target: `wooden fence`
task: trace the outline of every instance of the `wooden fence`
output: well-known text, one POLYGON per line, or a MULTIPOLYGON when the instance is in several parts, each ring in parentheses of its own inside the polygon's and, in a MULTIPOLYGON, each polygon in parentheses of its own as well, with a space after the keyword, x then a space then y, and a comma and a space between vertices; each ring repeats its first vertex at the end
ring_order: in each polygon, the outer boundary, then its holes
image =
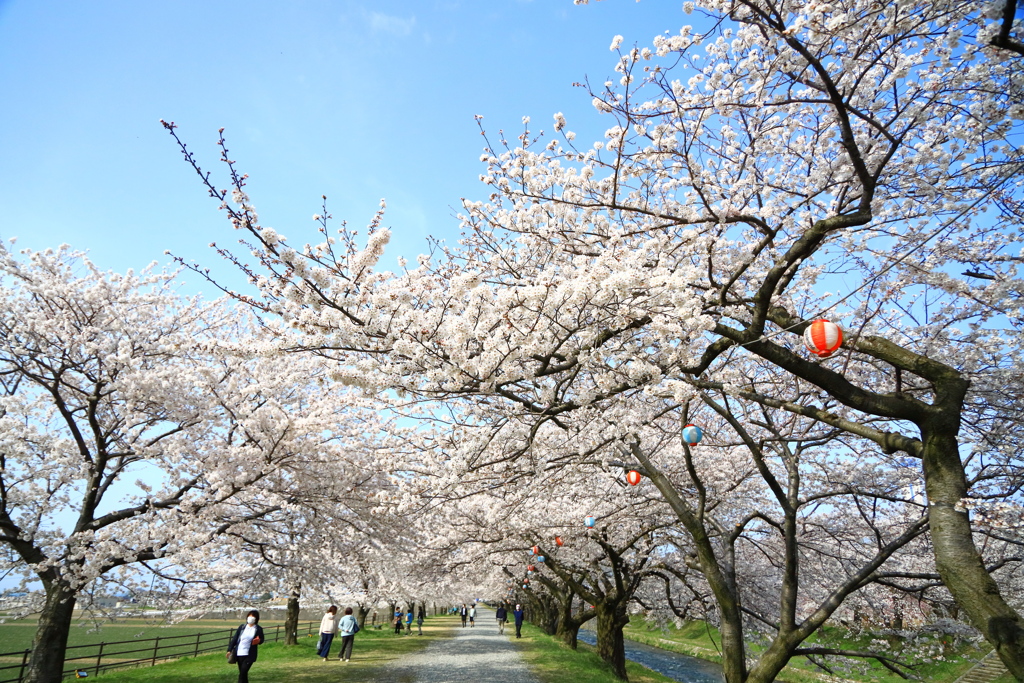
MULTIPOLYGON (((163 661, 191 657, 212 652, 226 652, 228 644, 237 627, 224 630, 206 631, 188 635, 160 637, 149 639, 71 646, 66 649, 63 674, 65 678, 74 677, 81 671, 90 677, 107 670, 119 668, 152 666, 163 661)), ((31 648, 23 651, 0 653, 0 683, 22 683, 28 661, 31 655, 31 648)), ((278 642, 284 639, 283 624, 263 629, 267 642, 278 642)), ((312 634, 320 623, 311 621, 298 626, 297 634, 312 634)))

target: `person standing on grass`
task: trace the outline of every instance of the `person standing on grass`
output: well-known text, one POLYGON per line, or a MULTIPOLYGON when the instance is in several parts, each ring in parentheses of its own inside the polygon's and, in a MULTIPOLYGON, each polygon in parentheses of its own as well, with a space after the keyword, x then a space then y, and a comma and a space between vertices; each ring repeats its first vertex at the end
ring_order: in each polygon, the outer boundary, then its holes
POLYGON ((354 639, 355 634, 359 631, 359 627, 357 619, 353 615, 353 611, 351 607, 347 607, 341 620, 338 627, 341 635, 341 649, 339 653, 339 659, 349 663, 351 657, 354 639))
POLYGON ((422 635, 422 627, 424 620, 424 611, 422 606, 418 613, 417 619, 418 631, 418 635, 422 635))
POLYGON ((257 659, 258 651, 258 645, 264 642, 264 633, 262 627, 258 626, 259 614, 258 610, 252 610, 247 613, 246 622, 238 627, 228 644, 228 653, 234 652, 239 670, 238 683, 249 683, 248 672, 257 659))
POLYGON ((411 634, 411 629, 414 618, 414 609, 410 606, 408 609, 406 616, 406 633, 407 635, 411 634))
POLYGON ((523 621, 524 616, 524 612, 521 605, 517 604, 515 609, 513 613, 515 623, 516 633, 516 638, 521 638, 521 629, 523 621))
POLYGON ((475 627, 475 619, 476 609, 475 605, 470 607, 469 612, 469 617, 470 627, 475 627))
POLYGON ((459 611, 460 617, 461 617, 462 627, 466 627, 467 620, 468 614, 468 610, 464 602, 459 611))
POLYGON ((320 639, 317 654, 321 657, 323 662, 327 661, 334 637, 338 630, 337 615, 337 606, 331 605, 322 619, 320 627, 320 639))
POLYGON ((401 634, 402 630, 402 614, 400 611, 396 611, 393 620, 392 624, 394 627, 394 632, 396 635, 401 634))
POLYGON ((496 619, 498 624, 499 630, 499 635, 503 634, 504 625, 507 621, 507 610, 505 606, 505 603, 501 603, 496 611, 496 619))

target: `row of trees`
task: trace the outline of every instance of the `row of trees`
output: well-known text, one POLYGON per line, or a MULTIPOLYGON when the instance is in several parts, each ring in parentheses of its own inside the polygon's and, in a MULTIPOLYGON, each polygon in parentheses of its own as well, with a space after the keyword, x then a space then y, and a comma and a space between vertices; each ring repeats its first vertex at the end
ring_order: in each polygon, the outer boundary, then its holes
POLYGON ((612 120, 603 138, 584 147, 556 114, 552 134, 525 129, 515 145, 502 139, 485 147, 487 201, 463 203, 464 239, 393 273, 376 267, 389 241, 380 210, 363 241, 320 214, 321 243, 297 248, 260 222, 221 137, 231 189, 220 189, 178 139, 182 152, 238 230, 256 265, 220 250, 251 279, 252 292, 229 292, 239 307, 180 300, 166 274, 103 275, 70 250, 3 258, 0 528, 15 567, 39 577, 47 594, 29 680, 52 680, 77 594, 108 576, 124 582, 131 566, 183 584, 182 593, 274 586, 292 596, 345 593, 364 604, 415 597, 457 603, 481 593, 525 599, 536 621, 573 644, 581 622, 596 619, 600 654, 625 678, 621 633, 632 609, 672 618, 703 618, 717 625, 727 681, 771 682, 793 657, 872 657, 906 674, 905 663, 885 653, 806 644, 822 625, 868 614, 898 620, 897 595, 911 595, 921 615, 963 618, 983 635, 1018 679, 1024 680, 1019 581, 1021 346, 1021 134, 1024 52, 1015 2, 735 2, 696 2, 696 24, 631 49, 614 40, 619 80, 588 91, 596 109, 612 120), (818 316, 843 325, 844 346, 827 360, 808 355, 799 338, 818 316), (693 422, 708 435, 696 448, 680 439, 681 426, 693 422), (639 487, 623 482, 629 468, 645 476, 639 487), (533 545, 546 559, 526 573, 533 545), (747 648, 755 639, 767 645, 755 659, 747 648))
POLYGON ((247 272, 259 295, 237 297, 300 334, 282 339, 282 347, 316 353, 349 385, 408 400, 393 409, 426 425, 411 470, 431 476, 438 492, 479 479, 481 495, 517 481, 535 494, 562 469, 567 481, 586 481, 585 468, 633 467, 649 477, 671 514, 681 550, 720 622, 724 668, 728 681, 771 681, 792 655, 816 653, 802 643, 843 605, 871 585, 944 585, 961 614, 986 637, 1013 674, 1024 681, 1024 642, 1016 593, 995 579, 1016 561, 1016 534, 972 524, 970 508, 985 509, 985 522, 1019 518, 1020 308, 1021 197, 1022 43, 1016 2, 712 1, 685 4, 699 20, 644 47, 625 48, 616 36, 618 81, 587 89, 596 109, 612 119, 602 139, 583 146, 558 113, 551 134, 525 129, 513 144, 503 138, 485 147, 487 201, 464 201, 463 240, 395 273, 375 268, 390 236, 375 216, 363 248, 351 233, 329 235, 324 212, 321 244, 294 249, 275 231, 261 226, 225 147, 233 192, 216 188, 182 144, 184 154, 250 244, 259 264, 247 272), (772 558, 777 595, 768 614, 755 613, 740 569, 751 552, 772 558), (802 350, 800 335, 819 316, 841 323, 846 333, 841 351, 823 361, 802 350), (668 437, 698 415, 710 429, 709 462, 668 437), (751 622, 770 629, 770 646, 751 664, 744 646, 751 622))

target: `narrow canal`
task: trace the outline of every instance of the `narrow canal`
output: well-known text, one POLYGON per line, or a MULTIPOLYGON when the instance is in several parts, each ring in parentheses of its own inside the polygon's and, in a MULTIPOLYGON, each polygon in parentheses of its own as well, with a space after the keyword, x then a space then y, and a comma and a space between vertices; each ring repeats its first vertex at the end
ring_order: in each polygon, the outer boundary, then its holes
MULTIPOLYGON (((724 679, 720 665, 700 659, 627 640, 625 644, 625 652, 628 659, 682 683, 723 683, 724 679)), ((592 645, 596 645, 596 633, 590 630, 580 629, 578 639, 592 645)))

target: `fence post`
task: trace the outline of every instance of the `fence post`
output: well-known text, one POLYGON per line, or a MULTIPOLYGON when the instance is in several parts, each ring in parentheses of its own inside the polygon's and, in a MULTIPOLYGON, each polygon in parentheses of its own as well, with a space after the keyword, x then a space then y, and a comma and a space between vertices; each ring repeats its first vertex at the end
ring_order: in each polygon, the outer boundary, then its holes
POLYGON ((201 632, 197 632, 196 635, 196 639, 194 651, 194 657, 197 657, 199 653, 199 649, 201 632))
POLYGON ((151 666, 155 666, 156 663, 159 646, 160 637, 156 637, 153 650, 151 666))
POLYGON ((31 649, 26 649, 23 654, 20 670, 19 669, 18 683, 22 683, 23 676, 27 663, 27 661, 31 653, 31 649))
POLYGON ((101 642, 100 644, 95 667, 95 673, 98 677, 101 667, 101 663, 105 642, 101 642))

